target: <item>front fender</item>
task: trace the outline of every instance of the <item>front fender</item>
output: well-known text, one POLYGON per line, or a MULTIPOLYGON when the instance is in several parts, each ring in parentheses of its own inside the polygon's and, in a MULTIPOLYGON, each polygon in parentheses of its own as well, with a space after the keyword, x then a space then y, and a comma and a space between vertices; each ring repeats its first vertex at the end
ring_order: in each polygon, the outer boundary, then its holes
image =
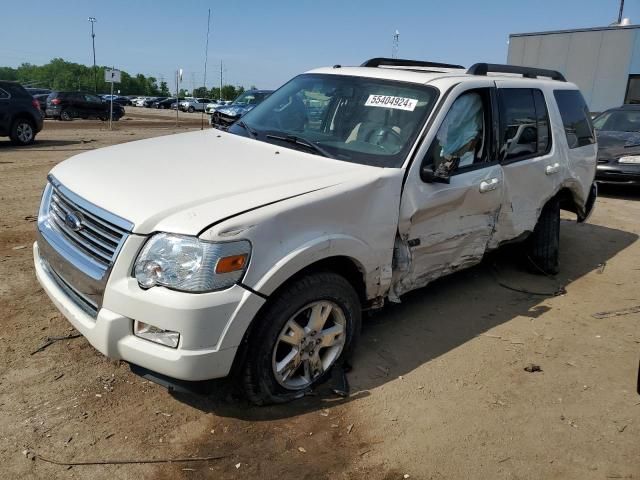
POLYGON ((355 264, 362 273, 368 295, 374 291, 378 281, 377 268, 369 269, 365 268, 366 260, 359 258, 363 252, 369 251, 370 247, 362 240, 346 235, 337 234, 326 236, 307 242, 274 262, 272 267, 252 285, 247 285, 263 295, 270 295, 290 278, 307 267, 319 261, 334 257, 347 257, 355 264))

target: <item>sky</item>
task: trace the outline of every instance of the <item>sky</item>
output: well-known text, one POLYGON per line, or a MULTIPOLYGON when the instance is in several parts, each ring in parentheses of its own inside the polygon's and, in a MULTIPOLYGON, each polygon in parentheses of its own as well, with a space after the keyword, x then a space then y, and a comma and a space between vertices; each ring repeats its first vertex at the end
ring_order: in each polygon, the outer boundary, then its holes
MULTIPOLYGON (((220 65, 222 61, 224 84, 276 88, 295 75, 315 67, 335 65, 359 65, 368 58, 391 55, 394 31, 400 31, 398 57, 470 65, 476 62, 506 63, 509 34, 607 25, 617 19, 619 0, 385 0, 274 0, 268 1, 166 0, 69 0, 55 1, 32 0, 19 4, 12 0, 0 0, 0 66, 17 66, 24 62, 43 64, 55 57, 91 66, 92 56, 89 16, 96 17, 95 33, 97 63, 122 69, 131 74, 141 73, 169 81, 172 89, 176 68, 184 69, 182 87, 189 89, 203 85, 208 8, 211 13, 206 86, 211 87, 220 83, 220 65)), ((626 0, 624 16, 640 24, 640 0, 626 0)))

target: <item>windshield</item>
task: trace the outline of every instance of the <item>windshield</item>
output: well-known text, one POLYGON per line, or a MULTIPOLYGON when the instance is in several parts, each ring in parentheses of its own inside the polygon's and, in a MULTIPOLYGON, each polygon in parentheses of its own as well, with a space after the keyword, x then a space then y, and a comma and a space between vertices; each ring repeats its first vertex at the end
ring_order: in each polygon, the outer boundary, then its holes
POLYGON ((423 85, 370 78, 319 74, 305 74, 294 78, 245 115, 229 131, 236 134, 253 137, 258 140, 351 162, 382 167, 401 167, 420 130, 436 100, 438 90, 423 85))
POLYGON ((263 93, 254 92, 248 91, 250 92, 245 92, 235 99, 233 102, 234 105, 251 105, 259 103, 269 94, 263 93))
POLYGON ((593 124, 596 130, 607 131, 632 132, 640 132, 640 111, 632 111, 616 110, 618 111, 605 112, 594 120, 593 124))

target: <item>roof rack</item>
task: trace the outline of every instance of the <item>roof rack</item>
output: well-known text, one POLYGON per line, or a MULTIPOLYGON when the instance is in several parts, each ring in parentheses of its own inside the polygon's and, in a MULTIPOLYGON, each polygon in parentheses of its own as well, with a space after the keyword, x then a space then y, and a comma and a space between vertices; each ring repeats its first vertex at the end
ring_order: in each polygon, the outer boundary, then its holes
POLYGON ((413 60, 378 57, 367 60, 360 66, 365 67, 396 66, 401 67, 430 67, 441 68, 464 69, 465 67, 455 64, 450 64, 434 62, 413 60))
POLYGON ((467 70, 467 74, 474 75, 479 75, 486 76, 488 72, 515 74, 519 74, 526 78, 548 77, 554 80, 566 82, 565 78, 559 71, 544 69, 500 64, 476 63, 467 70))

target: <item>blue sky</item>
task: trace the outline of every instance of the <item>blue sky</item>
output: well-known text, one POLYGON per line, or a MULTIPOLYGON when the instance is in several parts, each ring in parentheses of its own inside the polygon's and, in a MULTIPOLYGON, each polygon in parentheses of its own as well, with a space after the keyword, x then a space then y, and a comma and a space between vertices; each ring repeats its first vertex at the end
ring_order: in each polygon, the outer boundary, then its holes
MULTIPOLYGON (((0 65, 16 66, 23 62, 42 64, 54 57, 87 64, 92 62, 89 16, 95 16, 97 64, 114 65, 131 73, 142 73, 170 80, 177 66, 184 69, 183 86, 189 89, 202 84, 208 7, 212 9, 212 28, 209 45, 207 87, 219 83, 220 60, 224 65, 224 83, 265 88, 277 87, 296 74, 314 67, 337 64, 356 65, 370 57, 391 56, 393 31, 400 30, 399 57, 449 62, 469 65, 477 61, 506 62, 508 34, 512 33, 608 25, 617 18, 619 0, 448 0, 440 1, 418 0, 305 0, 237 1, 191 0, 187 1, 115 0, 106 1, 80 0, 52 1, 32 0, 19 4, 10 0, 0 0, 2 15, 0 19, 0 65)), ((640 24, 640 0, 626 0, 625 16, 640 24)))

